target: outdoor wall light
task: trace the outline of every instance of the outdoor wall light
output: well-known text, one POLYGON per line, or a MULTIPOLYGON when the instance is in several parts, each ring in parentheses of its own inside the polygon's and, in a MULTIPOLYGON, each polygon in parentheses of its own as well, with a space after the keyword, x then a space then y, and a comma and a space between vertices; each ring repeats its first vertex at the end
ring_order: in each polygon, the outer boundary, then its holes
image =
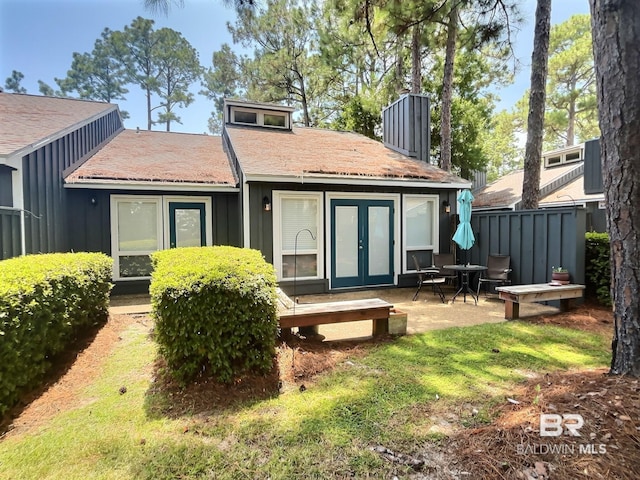
POLYGON ((445 213, 450 213, 451 209, 451 208, 450 204, 448 200, 444 200, 442 203, 442 206, 445 213))
POLYGON ((264 212, 268 212, 271 211, 271 202, 269 198, 270 197, 265 196, 263 199, 262 203, 264 212))

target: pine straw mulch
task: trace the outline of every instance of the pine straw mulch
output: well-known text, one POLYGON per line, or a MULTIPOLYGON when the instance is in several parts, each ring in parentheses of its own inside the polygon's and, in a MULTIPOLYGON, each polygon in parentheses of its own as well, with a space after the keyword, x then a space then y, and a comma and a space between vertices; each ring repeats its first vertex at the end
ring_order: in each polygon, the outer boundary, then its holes
MULTIPOLYGON (((472 429, 457 425, 440 445, 416 445, 412 453, 394 455, 386 451, 380 455, 393 462, 421 458, 411 479, 441 478, 486 479, 640 479, 640 386, 638 379, 609 376, 603 371, 555 372, 531 378, 509 395, 519 403, 506 400, 494 408, 491 424, 472 429), (539 433, 539 413, 578 413, 584 417, 584 425, 580 430, 581 436, 541 437, 539 433)), ((290 390, 312 388, 315 376, 329 370, 348 358, 365 354, 364 342, 322 342, 294 338, 278 346, 278 359, 269 375, 242 378, 230 385, 221 385, 204 379, 187 388, 182 388, 165 375, 162 362, 158 360, 150 371, 139 373, 153 379, 144 404, 150 416, 161 415, 177 418, 184 415, 209 413, 224 408, 233 408, 290 390)), ((14 410, 2 426, 12 435, 23 433, 48 421, 60 411, 82 406, 80 392, 97 374, 126 329, 133 327, 151 332, 152 324, 146 317, 113 315, 105 326, 55 369, 45 388, 26 397, 23 405, 14 410)), ((613 330, 611 309, 586 304, 568 312, 525 319, 530 323, 559 325, 610 335, 613 330)))

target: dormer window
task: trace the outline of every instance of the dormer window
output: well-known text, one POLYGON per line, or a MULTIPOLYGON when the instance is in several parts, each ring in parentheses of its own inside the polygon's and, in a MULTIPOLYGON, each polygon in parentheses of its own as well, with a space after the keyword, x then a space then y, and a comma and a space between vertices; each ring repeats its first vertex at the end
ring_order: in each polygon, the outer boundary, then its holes
POLYGON ((239 110, 233 110, 233 117, 234 123, 250 124, 254 125, 257 124, 257 113, 255 112, 239 110))
POLYGON ((543 154, 543 158, 545 167, 551 167, 582 161, 584 160, 584 144, 583 144, 545 153, 543 154))
POLYGON ((235 100, 225 99, 225 123, 231 124, 256 126, 279 129, 291 129, 292 124, 291 117, 295 108, 273 104, 248 102, 241 100, 235 100))

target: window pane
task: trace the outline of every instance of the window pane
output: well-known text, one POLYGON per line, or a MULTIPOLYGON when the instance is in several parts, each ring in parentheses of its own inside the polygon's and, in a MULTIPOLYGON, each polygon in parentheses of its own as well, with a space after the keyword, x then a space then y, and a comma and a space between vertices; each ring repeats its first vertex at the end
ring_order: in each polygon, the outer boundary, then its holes
POLYGON ((433 229, 432 229, 434 214, 434 204, 433 200, 414 198, 410 197, 406 199, 406 234, 407 232, 406 244, 407 248, 426 246, 433 245, 433 229))
POLYGON ((281 202, 281 221, 282 229, 281 233, 282 251, 294 251, 296 248, 296 235, 297 237, 297 251, 304 250, 317 250, 318 203, 317 199, 287 198, 283 198, 281 202), (315 238, 312 238, 311 232, 315 238))
POLYGON ((128 256, 119 256, 119 273, 121 278, 142 277, 146 277, 151 276, 152 268, 151 259, 149 255, 132 255, 128 256))
POLYGON ((236 111, 238 110, 234 111, 234 116, 235 122, 242 123, 253 124, 257 124, 257 114, 254 112, 236 111))
POLYGON ((369 255, 369 275, 388 275, 390 272, 390 251, 389 247, 390 243, 389 207, 374 207, 372 206, 368 208, 369 243, 368 247, 369 255))
POLYGON ((118 251, 145 251, 145 252, 157 250, 158 246, 158 233, 157 229, 158 213, 158 206, 156 202, 132 201, 122 201, 118 203, 118 251))
POLYGON ((200 209, 175 209, 175 225, 176 247, 197 247, 202 246, 202 236, 201 213, 200 209))
POLYGON ((308 254, 306 255, 283 255, 283 278, 317 277, 317 256, 314 254, 308 254))
POLYGON ((264 125, 267 126, 272 126, 285 127, 285 116, 281 115, 269 114, 264 114, 264 125))
POLYGON ((359 277, 359 247, 358 224, 358 206, 335 206, 335 225, 336 236, 335 240, 336 270, 335 274, 337 278, 359 277))

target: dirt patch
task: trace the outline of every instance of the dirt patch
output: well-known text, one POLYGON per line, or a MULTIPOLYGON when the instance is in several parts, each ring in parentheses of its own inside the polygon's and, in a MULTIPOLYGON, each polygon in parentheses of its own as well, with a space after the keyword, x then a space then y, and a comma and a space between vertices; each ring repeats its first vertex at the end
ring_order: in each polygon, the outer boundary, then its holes
POLYGON ((42 387, 24 395, 19 404, 10 411, 0 425, 0 432, 10 431, 9 434, 18 434, 42 425, 61 411, 74 409, 81 405, 79 394, 82 389, 98 376, 101 366, 111 353, 115 344, 120 340, 120 334, 135 321, 146 321, 146 317, 139 318, 120 315, 111 315, 106 323, 98 329, 90 329, 83 331, 65 353, 53 359, 53 364, 42 387))

